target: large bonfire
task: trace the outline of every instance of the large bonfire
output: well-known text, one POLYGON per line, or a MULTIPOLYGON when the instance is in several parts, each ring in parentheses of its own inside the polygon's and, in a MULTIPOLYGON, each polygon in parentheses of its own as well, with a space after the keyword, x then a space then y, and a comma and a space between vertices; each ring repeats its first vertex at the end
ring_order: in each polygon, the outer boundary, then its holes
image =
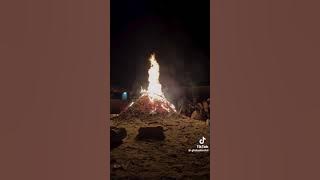
POLYGON ((158 63, 155 58, 156 57, 153 53, 149 59, 151 65, 148 71, 148 88, 146 89, 141 88, 140 96, 135 102, 131 102, 129 105, 120 115, 128 114, 132 115, 137 114, 137 115, 142 113, 145 114, 164 114, 175 113, 176 111, 175 106, 167 100, 162 91, 162 87, 159 81, 160 71, 159 72, 160 67, 158 63))

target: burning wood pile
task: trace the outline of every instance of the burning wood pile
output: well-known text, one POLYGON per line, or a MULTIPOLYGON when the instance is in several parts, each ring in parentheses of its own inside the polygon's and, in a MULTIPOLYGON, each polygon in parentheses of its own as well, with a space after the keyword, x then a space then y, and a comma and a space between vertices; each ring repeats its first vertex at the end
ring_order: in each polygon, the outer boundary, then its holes
POLYGON ((198 144, 200 137, 207 137, 206 145, 210 146, 210 140, 209 127, 206 122, 197 120, 197 116, 207 118, 204 114, 209 112, 209 105, 205 102, 196 104, 188 101, 181 103, 177 103, 177 109, 172 103, 168 101, 163 92, 159 79, 159 66, 153 53, 149 60, 151 65, 148 71, 148 85, 147 89, 141 89, 139 97, 135 101, 130 103, 118 116, 111 118, 110 139, 110 143, 111 151, 110 155, 111 163, 111 173, 113 177, 119 177, 119 179, 127 179, 138 172, 143 172, 146 174, 139 174, 142 178, 149 177, 146 179, 180 179, 181 172, 186 172, 186 176, 192 179, 207 179, 207 175, 209 171, 209 158, 208 154, 198 153, 191 153, 187 150, 194 147, 198 144), (161 178, 150 177, 150 171, 153 175, 161 178), (193 177, 193 174, 199 174, 199 177, 193 177), (196 158, 197 166, 193 165, 196 158), (147 172, 145 167, 149 167, 147 172), (156 159, 149 157, 157 157, 156 159))
POLYGON ((176 113, 176 110, 174 105, 167 100, 162 91, 162 87, 159 81, 160 71, 159 72, 160 67, 155 58, 156 57, 153 53, 149 59, 151 65, 148 71, 148 80, 149 84, 147 89, 141 89, 141 95, 135 102, 131 102, 127 108, 122 112, 121 112, 119 116, 126 117, 135 117, 143 115, 154 114, 159 114, 163 115, 176 113))

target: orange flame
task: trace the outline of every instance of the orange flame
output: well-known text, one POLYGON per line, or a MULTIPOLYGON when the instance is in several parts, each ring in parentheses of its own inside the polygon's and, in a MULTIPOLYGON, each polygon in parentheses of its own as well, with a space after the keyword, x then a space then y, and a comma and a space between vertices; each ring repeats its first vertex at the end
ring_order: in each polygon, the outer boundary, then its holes
MULTIPOLYGON (((151 64, 151 65, 148 71, 148 76, 149 74, 148 80, 149 84, 148 85, 148 90, 142 89, 141 90, 142 95, 146 95, 147 94, 150 100, 151 101, 153 102, 155 100, 161 101, 168 104, 174 111, 176 111, 174 105, 169 102, 165 97, 163 92, 162 91, 162 86, 159 81, 160 71, 160 67, 158 63, 155 58, 155 54, 152 54, 149 60, 151 64)), ((164 108, 168 111, 170 111, 163 106, 162 107, 164 108)))

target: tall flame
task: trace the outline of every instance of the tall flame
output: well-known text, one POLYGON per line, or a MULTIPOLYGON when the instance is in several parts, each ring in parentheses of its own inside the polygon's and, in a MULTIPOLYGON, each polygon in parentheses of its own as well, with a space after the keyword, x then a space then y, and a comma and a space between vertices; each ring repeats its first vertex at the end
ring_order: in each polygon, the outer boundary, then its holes
MULTIPOLYGON (((161 101, 166 104, 168 104, 175 112, 175 108, 174 105, 169 102, 165 97, 163 92, 162 91, 162 87, 159 81, 160 71, 160 67, 157 61, 156 62, 155 54, 152 54, 149 60, 151 64, 150 69, 149 67, 148 73, 149 77, 148 78, 148 82, 149 82, 147 90, 143 89, 141 89, 142 96, 144 95, 148 95, 149 99, 153 102, 155 100, 161 101)), ((166 109, 164 105, 161 106, 166 109)))
POLYGON ((148 79, 149 83, 148 88, 147 92, 148 90, 149 95, 153 96, 157 95, 159 96, 163 96, 162 87, 159 81, 159 75, 160 77, 159 69, 159 65, 156 60, 154 54, 152 54, 149 60, 151 64, 151 66, 148 71, 149 78, 148 79))

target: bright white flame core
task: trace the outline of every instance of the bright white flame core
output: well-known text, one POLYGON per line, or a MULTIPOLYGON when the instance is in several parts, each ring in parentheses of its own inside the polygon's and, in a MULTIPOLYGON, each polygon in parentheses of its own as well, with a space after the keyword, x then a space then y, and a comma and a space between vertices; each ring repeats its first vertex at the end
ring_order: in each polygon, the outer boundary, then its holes
MULTIPOLYGON (((174 105, 169 102, 165 97, 163 92, 162 91, 162 87, 159 81, 160 71, 159 72, 160 67, 155 58, 155 56, 153 53, 149 59, 151 65, 148 71, 148 75, 149 75, 148 79, 149 85, 148 83, 148 88, 149 89, 145 90, 141 88, 141 92, 143 96, 144 95, 147 94, 151 102, 155 101, 153 100, 158 100, 168 104, 174 111, 176 111, 174 105)), ((168 111, 170 110, 162 105, 162 107, 168 111)))
POLYGON ((159 81, 159 75, 160 77, 159 69, 159 65, 156 60, 154 54, 152 54, 149 60, 151 64, 151 66, 148 71, 148 76, 149 74, 148 81, 149 81, 148 90, 147 90, 149 94, 151 97, 155 95, 162 96, 163 96, 162 87, 159 81))
POLYGON ((142 90, 142 92, 147 92, 148 94, 151 98, 155 98, 159 96, 164 96, 163 91, 162 93, 161 85, 159 81, 160 71, 159 73, 160 67, 156 59, 154 54, 152 54, 149 60, 151 64, 151 65, 148 71, 149 76, 148 81, 149 81, 148 90, 142 90))

